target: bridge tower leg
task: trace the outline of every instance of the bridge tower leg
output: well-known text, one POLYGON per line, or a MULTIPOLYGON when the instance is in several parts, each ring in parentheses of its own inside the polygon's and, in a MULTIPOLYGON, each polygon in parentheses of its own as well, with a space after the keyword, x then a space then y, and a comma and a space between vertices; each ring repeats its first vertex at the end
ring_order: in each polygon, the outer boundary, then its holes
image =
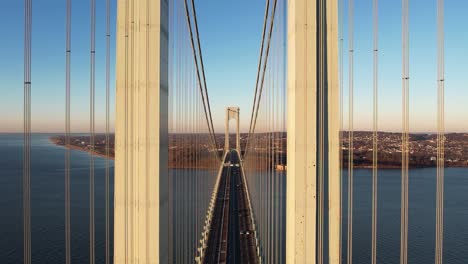
POLYGON ((116 71, 115 177, 114 263, 168 263, 168 219, 169 215, 168 196, 168 159, 167 155, 168 141, 168 21, 169 10, 168 0, 117 0, 117 31, 116 40, 117 44, 116 71))
POLYGON ((338 65, 338 11, 337 0, 288 0, 288 77, 287 88, 288 94, 287 133, 287 174, 286 255, 287 263, 323 263, 324 255, 328 254, 329 263, 340 263, 340 203, 339 142, 339 88, 338 65), (329 225, 322 225, 325 221, 329 225))
POLYGON ((226 108, 226 112, 225 127, 225 148, 224 146, 225 152, 228 152, 230 149, 229 142, 230 144, 229 135, 229 127, 230 115, 229 108, 226 108))

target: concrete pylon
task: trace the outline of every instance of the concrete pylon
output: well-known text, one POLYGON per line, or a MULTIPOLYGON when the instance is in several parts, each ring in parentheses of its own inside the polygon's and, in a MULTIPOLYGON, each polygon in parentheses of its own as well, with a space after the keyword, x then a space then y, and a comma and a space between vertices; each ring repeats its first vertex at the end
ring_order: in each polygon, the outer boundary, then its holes
POLYGON ((238 107, 228 107, 226 108, 225 139, 225 152, 227 152, 230 150, 229 141, 229 122, 232 118, 236 120, 236 148, 240 155, 241 154, 240 139, 240 130, 239 125, 240 127, 239 118, 240 108, 238 107))
POLYGON ((117 0, 116 69, 116 106, 115 177, 114 228, 114 263, 169 263, 168 222, 169 213, 168 198, 168 153, 168 37, 169 11, 168 0, 117 0))
POLYGON ((338 9, 337 0, 288 0, 288 35, 287 91, 288 95, 287 132, 287 170, 286 257, 287 263, 304 264, 316 263, 324 259, 324 255, 328 254, 329 263, 340 263, 340 204, 339 141, 339 89, 338 66, 338 9), (328 237, 328 252, 317 241, 323 236, 328 237), (327 225, 319 225, 324 222, 328 223, 328 230, 324 230, 327 225), (321 216, 324 221, 317 221, 321 216))

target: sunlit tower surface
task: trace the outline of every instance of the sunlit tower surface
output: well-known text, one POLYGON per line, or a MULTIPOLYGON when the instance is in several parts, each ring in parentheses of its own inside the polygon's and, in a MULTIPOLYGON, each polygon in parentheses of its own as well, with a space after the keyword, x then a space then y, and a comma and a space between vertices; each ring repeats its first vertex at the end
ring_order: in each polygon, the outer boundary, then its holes
MULTIPOLYGON (((170 32, 168 28, 169 1, 118 0, 116 129, 115 242, 115 263, 140 260, 150 263, 156 262, 167 263, 167 244, 162 242, 167 236, 165 228, 168 224, 168 196, 167 155, 165 150, 168 145, 166 139, 168 132, 168 40, 170 32)), ((293 263, 306 263, 313 259, 321 260, 326 253, 333 260, 337 260, 338 256, 340 198, 338 164, 338 118, 329 118, 338 115, 338 62, 337 1, 317 1, 297 0, 288 2, 287 41, 288 55, 287 68, 288 80, 287 84, 288 98, 287 124, 288 138, 288 177, 286 231, 287 261, 293 263), (328 237, 329 245, 325 245, 324 236, 328 237), (324 222, 328 222, 329 229, 325 230, 324 222)), ((238 109, 227 108, 226 130, 230 118, 236 119, 237 125, 236 149, 240 149, 238 109)), ((278 1, 269 1, 271 10, 275 11, 278 1)), ((226 134, 225 150, 229 150, 229 140, 226 134)))

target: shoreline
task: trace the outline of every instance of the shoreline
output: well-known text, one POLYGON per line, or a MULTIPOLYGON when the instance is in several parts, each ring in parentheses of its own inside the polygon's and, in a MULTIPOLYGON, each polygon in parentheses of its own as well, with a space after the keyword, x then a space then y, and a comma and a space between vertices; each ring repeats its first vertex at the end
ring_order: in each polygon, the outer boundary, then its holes
MULTIPOLYGON (((49 137, 49 140, 53 145, 65 148, 66 149, 76 150, 81 152, 85 152, 91 155, 91 151, 82 147, 80 147, 75 145, 71 145, 67 146, 63 144, 58 143, 54 138, 55 137, 49 137)), ((204 169, 208 170, 212 168, 204 166, 198 167, 184 167, 170 166, 169 164, 168 168, 173 169, 204 169)), ((94 151, 92 156, 96 156, 104 158, 104 159, 115 160, 115 156, 106 156, 106 155, 99 152, 94 151)))
POLYGON ((95 150, 96 151, 91 151, 87 149, 74 145, 69 145, 67 146, 63 144, 59 144, 53 137, 49 137, 49 141, 53 144, 57 146, 62 147, 66 149, 77 150, 83 152, 85 152, 89 154, 93 154, 93 156, 96 156, 104 158, 104 159, 115 160, 115 157, 110 156, 106 156, 105 154, 100 153, 95 150))
MULTIPOLYGON (((55 145, 61 147, 88 153, 89 154, 93 153, 93 156, 97 156, 102 158, 111 160, 115 161, 115 156, 108 156, 95 150, 93 152, 83 147, 71 144, 68 146, 64 146, 66 145, 60 143, 54 136, 49 137, 50 142, 55 145)), ((401 169, 401 166, 397 165, 391 165, 387 164, 379 165, 378 163, 378 169, 393 170, 397 169, 401 169)), ((464 165, 460 164, 452 165, 445 164, 445 168, 468 168, 468 165, 464 165)), ((372 165, 367 164, 365 165, 354 165, 353 169, 372 169, 372 165)), ((171 166, 169 163, 168 168, 175 169, 194 169, 195 167, 191 167, 189 166, 185 167, 175 166, 171 166)), ((432 168, 436 168, 436 166, 412 166, 408 169, 419 169, 432 168)), ((347 164, 343 164, 341 168, 343 170, 348 168, 347 164)), ((198 169, 211 169, 208 167, 204 166, 202 167, 196 167, 198 169)))

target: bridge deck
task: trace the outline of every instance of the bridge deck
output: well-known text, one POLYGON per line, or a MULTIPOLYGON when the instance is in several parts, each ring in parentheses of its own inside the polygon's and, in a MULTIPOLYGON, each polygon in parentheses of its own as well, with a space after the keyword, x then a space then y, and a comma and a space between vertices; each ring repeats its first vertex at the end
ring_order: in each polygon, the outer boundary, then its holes
POLYGON ((214 215, 208 240, 207 248, 203 263, 207 264, 216 263, 258 263, 256 251, 255 235, 251 218, 251 213, 249 208, 245 184, 243 179, 240 161, 237 152, 233 151, 226 156, 225 164, 222 173, 214 211, 214 215))

